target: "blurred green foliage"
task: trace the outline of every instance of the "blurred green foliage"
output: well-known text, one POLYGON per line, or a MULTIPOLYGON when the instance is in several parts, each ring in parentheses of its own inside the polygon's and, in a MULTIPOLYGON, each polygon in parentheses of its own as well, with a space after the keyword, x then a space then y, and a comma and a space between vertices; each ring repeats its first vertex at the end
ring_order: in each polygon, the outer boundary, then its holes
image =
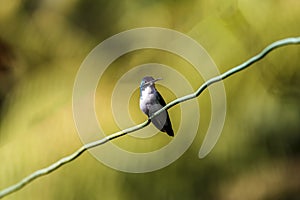
MULTIPOLYGON (((221 72, 241 63, 275 40, 300 35, 300 1, 294 0, 261 1, 231 0, 224 1, 178 0, 107 1, 101 0, 72 0, 58 1, 44 0, 8 1, 0 0, 0 44, 7 47, 1 52, 0 80, 1 100, 0 149, 0 188, 2 189, 16 182, 33 171, 50 164, 62 157, 71 153, 81 145, 73 120, 72 111, 72 90, 77 71, 86 55, 100 42, 116 33, 136 27, 155 26, 170 28, 187 34, 203 45, 215 61, 221 72)), ((198 99, 201 112, 200 127, 194 143, 182 157, 166 168, 146 174, 131 174, 119 172, 109 168, 99 162, 87 153, 71 163, 45 177, 38 179, 23 189, 7 197, 9 199, 214 199, 298 199, 300 195, 300 122, 300 73, 299 69, 300 57, 300 46, 288 46, 275 51, 249 69, 237 74, 225 81, 228 108, 224 129, 218 143, 210 154, 204 159, 198 159, 197 154, 210 120, 209 93, 205 91, 198 99)), ((110 100, 112 87, 121 75, 133 66, 147 62, 161 62, 180 70, 190 81, 195 89, 203 82, 191 71, 185 70, 189 64, 173 56, 154 51, 150 52, 133 52, 119 59, 106 74, 101 91, 97 90, 97 98, 104 103, 96 104, 98 117, 105 113, 104 119, 108 119, 106 129, 108 134, 118 130, 105 103, 110 100)), ((135 119, 139 122, 145 119, 136 106, 138 95, 136 94, 131 101, 132 112, 136 114, 135 119)), ((138 144, 127 136, 118 140, 119 145, 132 145, 130 149, 139 148, 138 144)), ((163 95, 168 102, 174 98, 167 89, 161 88, 163 95)), ((181 118, 176 116, 181 110, 170 110, 175 125, 181 118)), ((160 144, 166 143, 165 137, 159 136, 160 144)))

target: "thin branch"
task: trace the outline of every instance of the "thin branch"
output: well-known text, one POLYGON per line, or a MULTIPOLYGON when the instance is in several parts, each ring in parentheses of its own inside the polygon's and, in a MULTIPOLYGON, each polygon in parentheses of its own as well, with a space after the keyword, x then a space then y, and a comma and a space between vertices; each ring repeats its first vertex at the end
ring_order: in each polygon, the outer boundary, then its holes
POLYGON ((17 183, 7 188, 0 191, 0 198, 4 197, 11 193, 15 192, 39 177, 48 174, 62 166, 70 162, 78 157, 87 150, 92 148, 106 143, 109 141, 117 138, 127 134, 141 129, 147 126, 150 122, 152 118, 158 115, 162 112, 178 104, 191 99, 198 97, 206 88, 214 83, 218 82, 225 79, 230 76, 238 72, 243 70, 264 57, 270 52, 276 48, 286 45, 293 44, 300 44, 300 36, 295 38, 288 38, 281 40, 275 42, 265 48, 261 52, 240 65, 233 68, 218 76, 212 78, 207 81, 201 85, 197 91, 191 94, 184 96, 173 101, 168 104, 161 109, 156 112, 151 116, 144 122, 135 126, 126 129, 112 134, 100 140, 89 143, 81 147, 76 151, 72 154, 61 159, 49 166, 42 169, 36 171, 23 179, 17 183))

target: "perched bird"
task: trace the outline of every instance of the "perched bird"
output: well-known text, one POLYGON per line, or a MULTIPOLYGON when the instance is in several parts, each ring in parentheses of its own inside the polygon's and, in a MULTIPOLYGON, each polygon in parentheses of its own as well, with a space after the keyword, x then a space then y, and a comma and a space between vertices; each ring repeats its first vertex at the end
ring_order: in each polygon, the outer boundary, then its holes
MULTIPOLYGON (((164 100, 160 94, 155 87, 155 82, 162 79, 154 79, 153 77, 147 76, 142 79, 140 86, 140 109, 149 117, 157 111, 164 107, 166 104, 164 100)), ((167 111, 165 110, 162 112, 157 116, 150 120, 160 131, 165 132, 170 136, 174 136, 174 134, 169 116, 167 111)))

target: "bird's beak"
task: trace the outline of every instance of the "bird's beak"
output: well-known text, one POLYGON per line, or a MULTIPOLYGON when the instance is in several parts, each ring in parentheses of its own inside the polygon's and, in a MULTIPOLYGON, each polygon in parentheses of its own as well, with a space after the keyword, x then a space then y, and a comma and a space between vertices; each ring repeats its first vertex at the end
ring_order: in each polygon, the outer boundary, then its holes
POLYGON ((158 78, 152 81, 151 82, 153 83, 164 79, 161 78, 158 78))

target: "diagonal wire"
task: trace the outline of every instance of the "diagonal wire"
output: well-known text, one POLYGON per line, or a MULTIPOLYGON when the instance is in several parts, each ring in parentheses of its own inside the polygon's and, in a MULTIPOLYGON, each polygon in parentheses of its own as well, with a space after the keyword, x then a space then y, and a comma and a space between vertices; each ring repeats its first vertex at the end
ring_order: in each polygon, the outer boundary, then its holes
POLYGON ((84 145, 77 150, 72 154, 68 156, 62 158, 49 166, 42 169, 36 171, 24 178, 19 182, 4 189, 0 191, 0 198, 4 197, 11 193, 15 192, 39 177, 48 174, 62 166, 70 162, 78 157, 87 150, 92 148, 106 143, 109 141, 117 138, 127 134, 141 129, 147 126, 150 122, 152 118, 158 115, 162 112, 178 104, 191 99, 198 97, 206 88, 214 83, 221 81, 234 74, 245 69, 254 63, 265 57, 268 53, 277 48, 283 46, 293 44, 300 44, 300 37, 296 37, 294 38, 288 38, 276 41, 268 46, 264 49, 258 54, 249 59, 243 63, 229 70, 218 76, 212 78, 207 81, 200 86, 197 91, 193 93, 179 98, 169 103, 165 106, 156 112, 151 116, 144 122, 135 126, 120 131, 107 136, 100 140, 95 141, 84 145))

